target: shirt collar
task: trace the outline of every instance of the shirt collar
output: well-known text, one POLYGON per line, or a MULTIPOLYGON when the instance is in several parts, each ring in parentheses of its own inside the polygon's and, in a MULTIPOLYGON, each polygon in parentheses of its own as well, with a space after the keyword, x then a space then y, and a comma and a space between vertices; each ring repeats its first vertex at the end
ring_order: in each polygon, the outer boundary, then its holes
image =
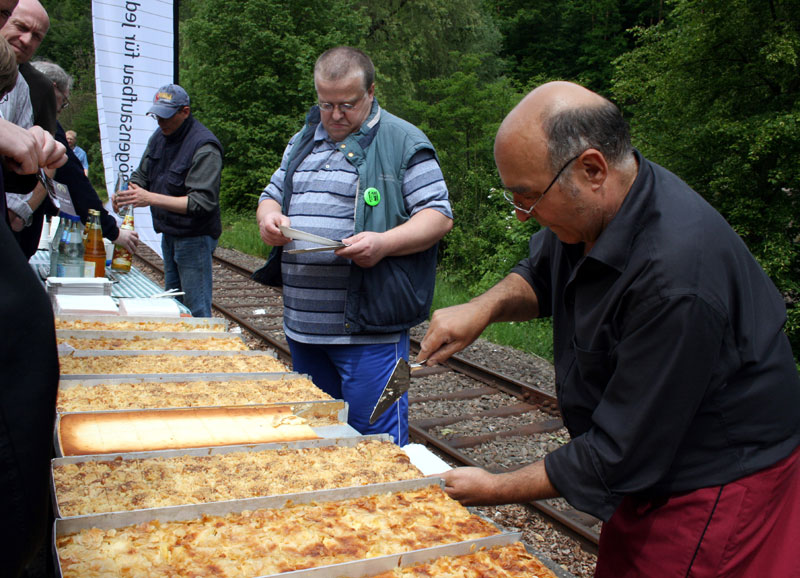
POLYGON ((640 230, 648 220, 648 213, 653 205, 650 201, 652 194, 652 170, 648 163, 635 148, 634 153, 638 166, 638 172, 635 180, 616 214, 602 233, 590 252, 588 257, 605 264, 621 272, 627 265, 634 240, 640 230))

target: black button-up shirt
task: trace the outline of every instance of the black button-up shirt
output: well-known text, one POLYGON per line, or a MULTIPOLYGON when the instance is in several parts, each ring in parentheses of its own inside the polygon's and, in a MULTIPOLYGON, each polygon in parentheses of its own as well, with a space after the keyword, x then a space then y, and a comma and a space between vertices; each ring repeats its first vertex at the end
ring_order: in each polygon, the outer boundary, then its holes
POLYGON ((548 228, 538 232, 530 240, 530 257, 513 269, 530 283, 538 297, 541 316, 553 316, 556 381, 560 407, 572 441, 546 457, 547 476, 567 500, 576 507, 607 520, 625 494, 671 494, 726 483, 767 467, 787 456, 800 442, 800 380, 783 327, 787 312, 779 292, 730 226, 706 201, 672 173, 638 155, 639 173, 621 208, 585 258, 583 245, 564 245, 548 228))

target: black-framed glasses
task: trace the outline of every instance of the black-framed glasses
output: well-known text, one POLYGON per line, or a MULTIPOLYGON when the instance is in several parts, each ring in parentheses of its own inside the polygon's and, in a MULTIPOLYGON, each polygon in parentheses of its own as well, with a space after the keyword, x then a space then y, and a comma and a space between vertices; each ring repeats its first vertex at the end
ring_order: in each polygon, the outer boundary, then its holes
POLYGON ((366 91, 361 97, 354 102, 348 103, 341 103, 318 102, 319 109, 325 112, 331 112, 338 107, 341 113, 346 114, 354 110, 363 99, 368 95, 366 91))
POLYGON ((581 156, 584 151, 568 160, 561 168, 544 191, 533 203, 528 209, 526 209, 515 203, 513 198, 513 194, 507 190, 503 190, 503 195, 506 201, 510 203, 516 210, 527 215, 530 215, 537 205, 543 198, 560 177, 563 172, 570 164, 581 156))

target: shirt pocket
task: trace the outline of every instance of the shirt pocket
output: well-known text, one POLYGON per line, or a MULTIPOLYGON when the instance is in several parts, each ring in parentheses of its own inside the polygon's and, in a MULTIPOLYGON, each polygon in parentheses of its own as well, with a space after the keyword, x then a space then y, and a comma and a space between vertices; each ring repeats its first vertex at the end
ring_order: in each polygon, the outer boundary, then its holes
POLYGON ((584 386, 588 386, 593 389, 603 390, 607 384, 611 377, 613 369, 610 359, 610 353, 606 350, 589 350, 579 347, 573 338, 573 347, 576 359, 575 368, 578 373, 578 378, 583 382, 584 386))
POLYGON ((185 186, 184 184, 185 176, 183 172, 170 169, 167 174, 165 184, 166 182, 166 192, 171 196, 184 196, 185 192, 185 186))
POLYGON ((591 351, 579 348, 573 338, 572 345, 574 353, 574 361, 566 374, 559 396, 559 401, 565 424, 573 436, 579 435, 586 432, 592 425, 592 417, 611 375, 611 366, 607 351, 591 351))

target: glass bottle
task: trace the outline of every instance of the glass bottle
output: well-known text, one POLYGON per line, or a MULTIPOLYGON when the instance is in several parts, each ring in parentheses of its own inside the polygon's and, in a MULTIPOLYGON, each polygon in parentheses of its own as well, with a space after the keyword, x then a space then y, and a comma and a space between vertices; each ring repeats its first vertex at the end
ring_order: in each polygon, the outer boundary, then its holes
POLYGON ((82 277, 84 266, 83 262, 84 252, 84 248, 82 236, 82 230, 79 217, 68 215, 69 223, 67 230, 65 234, 63 243, 60 244, 59 253, 57 264, 57 277, 82 277))
MULTIPOLYGON (((111 265, 112 270, 122 272, 130 272, 132 261, 131 253, 125 248, 119 245, 115 245, 111 265)), ((120 229, 134 230, 134 222, 133 209, 132 205, 128 205, 121 208, 119 214, 124 219, 120 229)))
POLYGON ((100 222, 100 211, 93 209, 89 209, 89 217, 86 227, 86 236, 84 259, 84 277, 105 277, 105 267, 106 255, 100 222))

